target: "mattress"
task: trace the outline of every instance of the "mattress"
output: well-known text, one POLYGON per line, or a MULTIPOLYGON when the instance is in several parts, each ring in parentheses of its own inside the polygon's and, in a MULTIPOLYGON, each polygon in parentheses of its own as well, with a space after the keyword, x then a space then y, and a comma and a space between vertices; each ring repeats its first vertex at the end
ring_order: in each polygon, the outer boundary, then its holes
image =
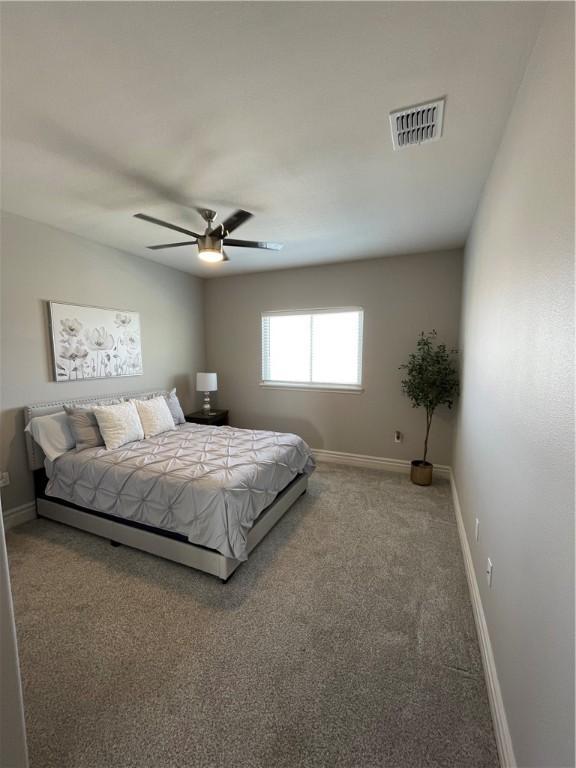
POLYGON ((298 474, 311 474, 315 466, 310 447, 295 434, 184 424, 172 430, 148 439, 131 443, 114 450, 99 448, 68 452, 46 466, 49 479, 45 494, 89 509, 184 535, 190 542, 216 550, 227 557, 245 561, 247 533, 261 513, 298 474))

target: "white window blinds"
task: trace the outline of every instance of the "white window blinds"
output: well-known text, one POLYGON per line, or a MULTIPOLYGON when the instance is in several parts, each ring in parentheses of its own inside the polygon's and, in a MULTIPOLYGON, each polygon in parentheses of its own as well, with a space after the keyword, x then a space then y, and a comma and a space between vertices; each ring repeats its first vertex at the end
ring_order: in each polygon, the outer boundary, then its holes
POLYGON ((262 384, 319 386, 339 386, 360 389, 362 381, 362 349, 363 311, 359 308, 329 309, 262 313, 262 384))

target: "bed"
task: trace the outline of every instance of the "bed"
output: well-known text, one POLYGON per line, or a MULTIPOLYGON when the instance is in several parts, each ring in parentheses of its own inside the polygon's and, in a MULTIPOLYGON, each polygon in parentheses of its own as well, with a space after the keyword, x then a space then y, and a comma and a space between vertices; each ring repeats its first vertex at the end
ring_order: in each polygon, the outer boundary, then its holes
MULTIPOLYGON (((134 547, 204 571, 226 581, 273 526, 306 489, 308 477, 315 467, 311 451, 301 438, 290 434, 185 423, 165 433, 111 450, 96 448, 65 453, 53 462, 48 461, 30 435, 26 435, 29 463, 36 476, 37 514, 110 539, 114 543, 134 547)), ((112 395, 107 398, 90 398, 65 402, 103 404, 113 399, 147 398, 166 393, 161 391, 112 395)), ((28 406, 25 411, 26 424, 36 416, 62 411, 64 402, 28 406)))

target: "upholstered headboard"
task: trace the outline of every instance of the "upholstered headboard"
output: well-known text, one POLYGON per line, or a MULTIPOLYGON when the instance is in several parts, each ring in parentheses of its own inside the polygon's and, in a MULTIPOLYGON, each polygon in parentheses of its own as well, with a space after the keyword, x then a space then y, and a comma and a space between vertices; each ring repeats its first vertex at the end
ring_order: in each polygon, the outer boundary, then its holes
MULTIPOLYGON (((148 399, 152 397, 169 394, 166 390, 157 390, 155 391, 122 393, 73 399, 63 399, 55 402, 43 403, 26 406, 24 412, 25 427, 35 417, 56 413, 63 410, 65 405, 83 405, 87 404, 102 405, 109 404, 112 400, 116 402, 133 398, 140 399, 148 399)), ((44 467, 45 456, 43 451, 27 431, 25 437, 29 468, 34 471, 44 467)))

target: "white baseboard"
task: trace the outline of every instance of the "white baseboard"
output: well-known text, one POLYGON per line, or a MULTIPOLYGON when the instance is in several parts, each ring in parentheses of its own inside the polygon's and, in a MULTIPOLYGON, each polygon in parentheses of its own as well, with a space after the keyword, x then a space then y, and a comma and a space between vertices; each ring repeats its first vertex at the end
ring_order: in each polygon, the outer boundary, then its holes
MULTIPOLYGON (((364 468, 406 473, 410 473, 410 461, 406 460, 377 457, 347 453, 333 451, 321 449, 313 449, 313 455, 320 462, 339 464, 364 468)), ((450 478, 450 467, 445 465, 434 465, 434 473, 441 477, 450 478)))
POLYGON ((517 768, 517 764, 503 700, 496 666, 489 634, 469 544, 464 524, 453 472, 451 470, 450 478, 453 501, 458 530, 464 561, 481 653, 500 763, 502 768, 517 768))
POLYGON ((35 501, 10 509, 3 511, 3 520, 5 530, 8 530, 16 526, 20 525, 36 518, 36 502, 35 501))

